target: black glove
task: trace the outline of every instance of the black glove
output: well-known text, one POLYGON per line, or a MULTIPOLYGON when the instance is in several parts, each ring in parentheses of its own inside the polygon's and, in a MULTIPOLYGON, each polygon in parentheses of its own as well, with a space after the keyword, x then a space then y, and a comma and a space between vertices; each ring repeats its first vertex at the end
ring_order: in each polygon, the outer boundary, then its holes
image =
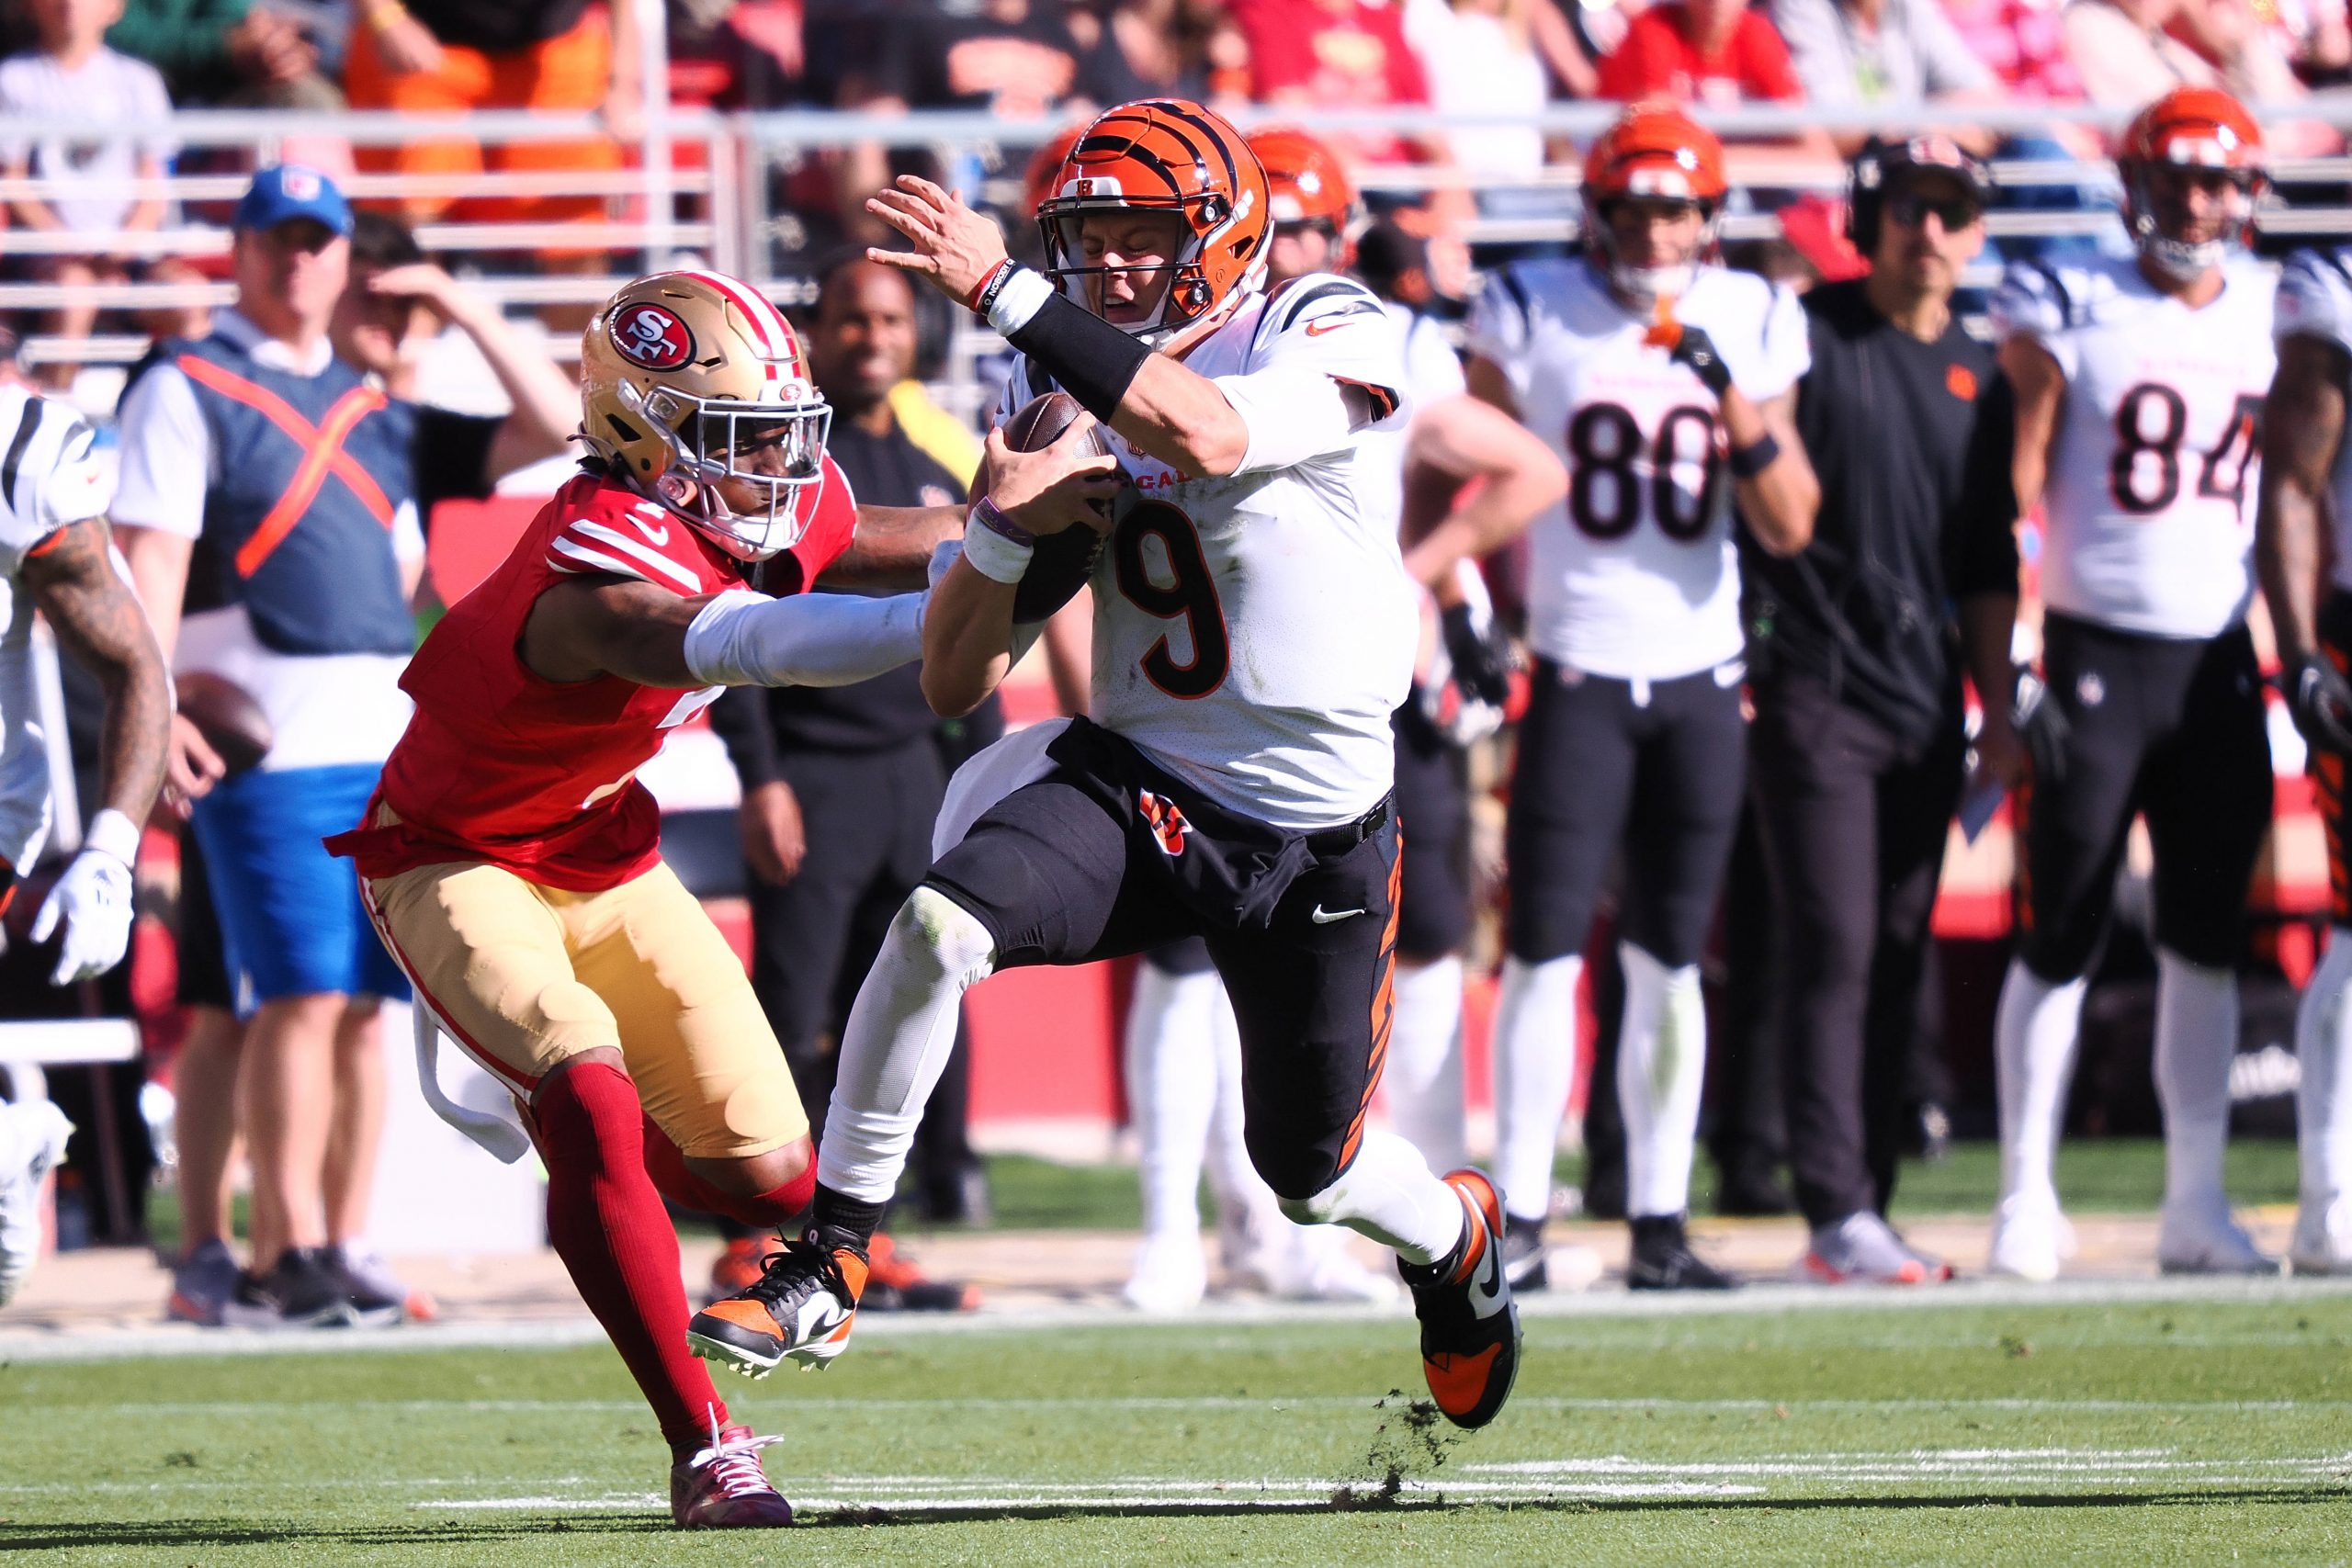
POLYGON ((1704 329, 1694 325, 1681 324, 1677 327, 1678 335, 1669 354, 1670 359, 1690 368, 1713 395, 1720 399, 1732 386, 1732 377, 1720 353, 1704 329))
POLYGON ((2012 709, 2012 726, 2027 750, 2035 782, 2054 784, 2064 777, 2071 724, 2043 682, 2029 669, 2018 671, 2012 709))
POLYGON ((1464 696, 1500 707, 1507 702, 1510 665, 1509 649, 1498 634, 1492 636, 1479 626, 1469 604, 1462 604, 1441 611, 1441 629, 1454 683, 1464 696))
POLYGON ((2292 660, 2281 673, 2280 682, 2295 726, 2312 750, 2352 756, 2352 685, 2330 660, 2316 651, 2292 660))

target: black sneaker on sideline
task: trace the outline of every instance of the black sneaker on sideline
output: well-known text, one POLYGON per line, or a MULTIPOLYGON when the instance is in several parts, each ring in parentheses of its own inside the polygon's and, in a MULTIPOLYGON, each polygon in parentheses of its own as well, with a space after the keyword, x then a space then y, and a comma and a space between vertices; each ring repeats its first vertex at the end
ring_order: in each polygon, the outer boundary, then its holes
POLYGON ((1547 1253, 1544 1244, 1544 1221, 1527 1219, 1506 1213, 1502 1267, 1513 1292, 1548 1290, 1547 1253))
POLYGON ((345 1327, 353 1321, 351 1307, 323 1248, 287 1248, 266 1274, 241 1273, 236 1289, 220 1311, 223 1325, 259 1327, 345 1327))
POLYGON ((1683 1215, 1634 1217, 1631 1223, 1633 1243, 1627 1275, 1628 1288, 1638 1291, 1726 1291, 1737 1288, 1739 1281, 1701 1258, 1690 1249, 1683 1215))

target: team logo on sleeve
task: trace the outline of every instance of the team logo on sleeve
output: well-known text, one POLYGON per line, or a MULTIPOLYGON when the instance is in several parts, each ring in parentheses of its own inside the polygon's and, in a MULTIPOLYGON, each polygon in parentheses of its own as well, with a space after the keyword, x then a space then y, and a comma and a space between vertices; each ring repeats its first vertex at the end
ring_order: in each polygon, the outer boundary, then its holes
POLYGON ((662 305, 640 301, 616 314, 609 330, 614 345, 625 359, 644 369, 657 371, 675 369, 688 362, 695 347, 689 329, 679 316, 662 305))

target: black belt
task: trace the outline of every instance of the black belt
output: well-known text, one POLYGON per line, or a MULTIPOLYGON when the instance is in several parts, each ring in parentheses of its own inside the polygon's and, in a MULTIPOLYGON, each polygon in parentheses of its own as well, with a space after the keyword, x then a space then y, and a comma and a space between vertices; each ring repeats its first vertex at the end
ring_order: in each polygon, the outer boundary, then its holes
POLYGON ((1380 831, 1389 819, 1394 795, 1385 796, 1364 814, 1353 822, 1307 834, 1305 840, 1310 852, 1319 858, 1329 858, 1348 852, 1380 831))

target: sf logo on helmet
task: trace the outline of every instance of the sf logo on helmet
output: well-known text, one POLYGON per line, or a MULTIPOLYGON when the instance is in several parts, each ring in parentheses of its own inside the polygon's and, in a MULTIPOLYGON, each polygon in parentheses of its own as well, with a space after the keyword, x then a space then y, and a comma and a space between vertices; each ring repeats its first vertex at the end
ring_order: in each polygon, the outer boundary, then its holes
POLYGON ((658 304, 638 303, 616 312, 610 328, 611 338, 621 355, 639 367, 655 371, 673 369, 686 364, 693 352, 693 338, 684 322, 673 312, 658 304))

